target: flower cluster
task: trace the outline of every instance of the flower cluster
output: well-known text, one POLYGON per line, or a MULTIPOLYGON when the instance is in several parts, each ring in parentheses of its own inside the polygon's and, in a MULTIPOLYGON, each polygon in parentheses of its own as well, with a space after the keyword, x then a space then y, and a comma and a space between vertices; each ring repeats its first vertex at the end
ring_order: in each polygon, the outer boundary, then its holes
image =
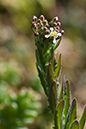
POLYGON ((61 24, 58 20, 58 17, 54 17, 51 22, 48 22, 47 18, 46 20, 45 18, 42 14, 39 19, 35 16, 33 16, 32 21, 32 28, 35 36, 39 36, 40 35, 44 36, 44 38, 49 38, 53 39, 53 43, 57 43, 57 39, 61 38, 62 34, 63 35, 64 32, 65 31, 60 29, 61 24))

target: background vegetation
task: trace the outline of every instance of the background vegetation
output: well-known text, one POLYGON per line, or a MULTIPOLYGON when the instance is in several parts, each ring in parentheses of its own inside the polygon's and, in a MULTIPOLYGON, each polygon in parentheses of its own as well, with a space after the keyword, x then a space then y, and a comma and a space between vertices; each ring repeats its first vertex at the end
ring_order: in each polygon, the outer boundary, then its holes
POLYGON ((31 21, 34 14, 38 17, 42 14, 50 21, 54 16, 58 16, 62 24, 62 27, 65 31, 61 44, 57 53, 57 57, 59 52, 63 53, 62 54, 62 76, 64 73, 66 77, 70 80, 71 84, 72 96, 76 97, 78 102, 78 116, 80 116, 82 112, 83 107, 86 102, 86 0, 81 0, 83 1, 77 0, 47 0, 47 5, 45 0, 0 0, 0 124, 0 128, 5 129, 9 127, 9 129, 24 128, 26 127, 32 129, 51 129, 53 124, 52 121, 52 115, 48 111, 46 107, 47 104, 45 95, 40 83, 36 69, 35 62, 35 49, 34 40, 31 28, 31 21), (26 102, 26 107, 20 106, 23 101, 26 102), (21 111, 19 107, 22 107, 21 111), (29 117, 31 119, 26 119, 29 117))

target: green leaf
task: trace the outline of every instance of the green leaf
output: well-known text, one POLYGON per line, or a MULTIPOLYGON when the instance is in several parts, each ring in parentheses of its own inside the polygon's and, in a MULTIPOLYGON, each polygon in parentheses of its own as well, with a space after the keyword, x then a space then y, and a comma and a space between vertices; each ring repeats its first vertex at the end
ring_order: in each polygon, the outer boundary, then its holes
POLYGON ((43 74, 43 72, 39 66, 37 64, 37 67, 39 75, 41 82, 42 85, 44 89, 46 95, 48 95, 47 90, 47 84, 43 74))
POLYGON ((61 100, 58 104, 58 106, 56 107, 54 119, 55 121, 55 125, 54 129, 62 129, 62 117, 63 113, 62 115, 64 104, 64 100, 61 100))
POLYGON ((51 63, 50 62, 48 66, 47 77, 47 85, 50 90, 50 87, 53 81, 57 79, 56 78, 54 74, 53 68, 51 63))
POLYGON ((56 80, 56 78, 54 74, 53 68, 51 63, 49 63, 49 74, 52 80, 56 80))
POLYGON ((58 47, 61 41, 61 37, 54 48, 54 50, 58 47))
POLYGON ((85 105, 83 113, 81 118, 79 122, 80 126, 80 129, 83 129, 84 127, 84 126, 86 119, 86 105, 85 105))
POLYGON ((65 102, 63 114, 64 114, 64 120, 66 120, 68 111, 69 110, 70 102, 70 90, 69 81, 67 79, 66 84, 64 81, 64 100, 65 102))
POLYGON ((57 65, 55 72, 56 77, 58 78, 60 72, 61 66, 61 55, 60 53, 57 65))
POLYGON ((79 129, 79 122, 76 120, 75 119, 71 125, 70 129, 79 129))
POLYGON ((63 99, 63 96, 64 92, 63 94, 64 87, 65 77, 63 75, 62 81, 61 92, 60 90, 59 99, 58 97, 59 101, 63 99))
POLYGON ((49 59, 49 63, 51 63, 54 70, 55 68, 55 57, 53 48, 51 48, 51 51, 49 59))
POLYGON ((37 62, 39 66, 40 66, 43 71, 45 71, 45 64, 43 56, 42 49, 39 42, 37 44, 36 57, 37 62))
POLYGON ((73 100, 69 110, 67 114, 68 114, 67 117, 64 129, 69 129, 72 123, 76 118, 76 100, 74 98, 73 100))
POLYGON ((57 86, 55 81, 54 80, 50 88, 48 100, 49 100, 49 106, 53 114, 55 111, 55 109, 58 102, 56 101, 58 100, 57 95, 57 86))

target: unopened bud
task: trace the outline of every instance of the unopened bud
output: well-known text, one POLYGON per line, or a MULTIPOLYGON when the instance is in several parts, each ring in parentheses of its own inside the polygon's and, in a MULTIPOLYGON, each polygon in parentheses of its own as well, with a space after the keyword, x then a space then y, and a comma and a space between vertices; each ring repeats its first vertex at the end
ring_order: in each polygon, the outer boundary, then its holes
POLYGON ((45 27, 44 26, 44 30, 47 30, 49 28, 45 27))
POLYGON ((40 34, 37 32, 35 32, 34 35, 37 36, 40 34))
POLYGON ((61 23, 59 22, 56 23, 58 24, 56 25, 61 26, 61 23))
POLYGON ((37 23, 37 27, 41 26, 40 25, 40 23, 37 23))
POLYGON ((59 30, 60 30, 60 27, 59 26, 55 27, 59 30))
POLYGON ((41 23, 41 27, 43 27, 43 23, 41 23))
POLYGON ((42 15, 41 14, 40 18, 43 22, 44 21, 45 17, 42 15))
POLYGON ((38 19, 38 22, 41 23, 41 19, 38 19))
POLYGON ((36 25, 35 22, 32 22, 32 26, 36 25))
POLYGON ((55 26, 57 26, 57 23, 55 22, 52 24, 55 26))
POLYGON ((35 16, 33 16, 32 20, 35 21, 37 21, 37 17, 35 16))
POLYGON ((45 26, 49 28, 49 24, 45 24, 47 25, 45 26))
POLYGON ((58 17, 54 17, 54 21, 57 22, 58 22, 58 17))
POLYGON ((50 34, 50 30, 49 32, 48 28, 45 32, 46 34, 50 34))
POLYGON ((62 30, 59 32, 63 35, 64 34, 64 30, 62 30))
POLYGON ((47 24, 47 20, 45 20, 43 22, 45 26, 47 24))
POLYGON ((56 27, 54 27, 54 29, 57 33, 58 32, 56 27))

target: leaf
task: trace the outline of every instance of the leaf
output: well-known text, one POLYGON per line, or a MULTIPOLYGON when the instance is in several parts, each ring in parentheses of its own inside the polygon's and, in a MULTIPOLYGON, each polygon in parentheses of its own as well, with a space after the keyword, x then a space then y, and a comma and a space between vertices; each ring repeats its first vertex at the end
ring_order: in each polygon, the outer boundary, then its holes
POLYGON ((39 42, 37 44, 36 57, 37 62, 40 67, 44 72, 45 70, 45 64, 43 56, 42 49, 39 42))
POLYGON ((54 70, 55 66, 55 57, 53 48, 51 48, 51 51, 49 59, 49 63, 51 63, 54 70))
POLYGON ((58 107, 57 105, 54 118, 55 122, 55 127, 53 128, 58 129, 62 129, 62 124, 61 126, 62 120, 62 113, 64 105, 64 100, 62 100, 58 103, 58 107))
POLYGON ((57 65, 55 72, 56 77, 58 78, 60 72, 61 66, 61 55, 60 53, 57 65))
POLYGON ((79 122, 76 120, 75 119, 71 125, 70 129, 79 129, 79 122))
POLYGON ((58 102, 56 101, 58 100, 57 95, 57 86, 55 81, 54 80, 50 88, 48 100, 49 100, 49 106, 53 114, 55 111, 55 109, 58 102))
POLYGON ((58 47, 61 41, 61 37, 54 48, 54 50, 58 47))
POLYGON ((69 129, 72 123, 76 118, 76 100, 74 98, 73 100, 69 110, 67 114, 68 114, 67 117, 64 129, 69 129))
POLYGON ((64 85, 65 79, 64 75, 63 77, 62 80, 62 85, 61 90, 59 96, 59 102, 62 98, 63 100, 63 93, 64 87, 65 83, 64 85))
POLYGON ((44 89, 46 95, 48 95, 47 90, 47 84, 43 74, 43 72, 40 67, 36 64, 37 66, 38 71, 40 80, 41 80, 41 83, 44 89))
POLYGON ((49 75, 50 75, 52 80, 55 80, 56 78, 54 74, 53 68, 51 63, 49 63, 49 75))
POLYGON ((64 120, 66 120, 68 111, 69 110, 70 102, 70 90, 69 81, 67 79, 66 83, 64 82, 65 83, 64 86, 64 100, 65 102, 63 114, 64 114, 64 120))
POLYGON ((54 74, 53 68, 51 63, 50 62, 48 66, 47 77, 47 83, 49 90, 50 88, 50 87, 53 81, 57 79, 56 78, 54 74))
POLYGON ((84 126, 86 119, 86 105, 85 105, 83 113, 81 118, 79 122, 80 126, 80 129, 83 129, 84 127, 84 126))

